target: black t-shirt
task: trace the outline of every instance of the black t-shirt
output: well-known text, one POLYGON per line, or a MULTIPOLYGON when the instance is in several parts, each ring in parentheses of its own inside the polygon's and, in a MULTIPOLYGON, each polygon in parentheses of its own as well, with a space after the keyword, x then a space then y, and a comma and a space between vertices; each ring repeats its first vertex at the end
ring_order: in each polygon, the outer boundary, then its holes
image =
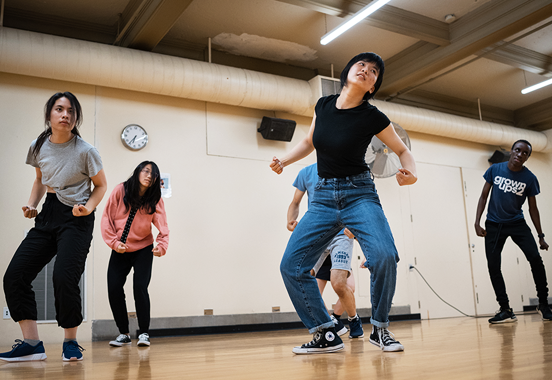
POLYGON ((313 141, 317 154, 318 173, 321 178, 342 178, 363 173, 368 169, 365 158, 367 148, 373 136, 379 133, 390 124, 390 120, 374 106, 366 102, 356 107, 349 109, 338 109, 335 104, 339 95, 331 95, 319 99, 315 107, 316 119, 313 141))

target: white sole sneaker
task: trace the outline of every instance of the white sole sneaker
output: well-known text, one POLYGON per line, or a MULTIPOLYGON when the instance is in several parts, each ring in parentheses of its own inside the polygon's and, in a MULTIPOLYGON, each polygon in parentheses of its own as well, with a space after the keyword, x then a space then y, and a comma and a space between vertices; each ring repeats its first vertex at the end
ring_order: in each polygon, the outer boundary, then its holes
POLYGON ((2 360, 10 362, 29 361, 38 361, 45 360, 47 357, 45 353, 37 353, 39 354, 35 354, 18 357, 8 358, 0 358, 2 360))
POLYGON ((331 353, 343 350, 344 348, 344 344, 342 343, 335 346, 323 348, 306 348, 299 346, 294 347, 292 351, 293 353, 298 354, 316 354, 331 353))
POLYGON ((111 341, 110 340, 109 345, 115 347, 120 347, 128 345, 131 345, 131 342, 125 343, 123 343, 115 341, 111 341))

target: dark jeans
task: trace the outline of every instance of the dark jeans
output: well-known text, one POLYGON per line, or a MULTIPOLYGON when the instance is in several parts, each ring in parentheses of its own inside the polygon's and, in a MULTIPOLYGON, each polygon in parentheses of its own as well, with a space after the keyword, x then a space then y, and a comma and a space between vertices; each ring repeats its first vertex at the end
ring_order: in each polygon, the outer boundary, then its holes
POLYGON ((140 333, 149 333, 150 315, 150 300, 148 290, 152 271, 153 255, 152 250, 154 245, 150 245, 135 252, 118 253, 112 250, 108 268, 108 293, 110 305, 116 324, 121 334, 125 334, 129 333, 129 324, 124 287, 127 277, 133 267, 134 268, 133 281, 133 288, 136 311, 140 333))
POLYGON ((78 284, 84 270, 87 256, 91 243, 94 224, 94 213, 83 217, 75 217, 72 213, 72 208, 61 203, 53 193, 48 193, 41 212, 37 216, 35 220, 35 227, 31 229, 15 253, 7 269, 3 280, 5 297, 12 317, 16 322, 23 320, 37 320, 37 306, 34 292, 32 288, 32 282, 43 268, 56 256, 53 274, 53 280, 56 315, 56 319, 62 328, 71 328, 79 326, 83 319, 81 312, 81 296, 78 284))
POLYGON ((501 308, 509 308, 509 301, 507 296, 505 283, 501 271, 501 253, 507 238, 511 237, 515 244, 517 244, 523 252, 530 265, 537 292, 537 296, 540 304, 548 304, 548 292, 546 274, 544 265, 534 238, 529 227, 523 218, 521 220, 510 223, 497 223, 487 220, 485 223, 487 234, 485 238, 485 247, 489 273, 492 284, 499 304, 501 308))

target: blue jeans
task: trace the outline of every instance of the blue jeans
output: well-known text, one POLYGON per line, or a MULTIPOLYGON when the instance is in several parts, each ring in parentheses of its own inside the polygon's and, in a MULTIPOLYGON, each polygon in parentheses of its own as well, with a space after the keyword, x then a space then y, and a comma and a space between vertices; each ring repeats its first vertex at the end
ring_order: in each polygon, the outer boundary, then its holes
POLYGON ((382 208, 369 171, 350 177, 329 179, 320 178, 315 188, 314 194, 309 194, 312 200, 311 205, 296 227, 289 241, 281 263, 280 270, 290 298, 300 318, 311 333, 333 326, 319 291, 315 278, 310 275, 310 271, 333 238, 346 226, 355 235, 367 260, 366 264, 371 274, 371 294, 372 312, 371 323, 378 327, 387 327, 389 323, 388 316, 391 306, 396 284, 396 270, 399 259, 392 234, 382 208))

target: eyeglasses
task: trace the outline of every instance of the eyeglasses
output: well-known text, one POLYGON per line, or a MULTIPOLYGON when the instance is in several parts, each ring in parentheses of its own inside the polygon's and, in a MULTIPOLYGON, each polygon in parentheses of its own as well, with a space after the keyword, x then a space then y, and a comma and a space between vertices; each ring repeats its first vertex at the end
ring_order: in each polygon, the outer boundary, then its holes
POLYGON ((147 169, 142 169, 141 172, 142 173, 147 177, 147 176, 151 176, 152 178, 156 178, 157 176, 156 174, 152 173, 153 172, 147 169))

